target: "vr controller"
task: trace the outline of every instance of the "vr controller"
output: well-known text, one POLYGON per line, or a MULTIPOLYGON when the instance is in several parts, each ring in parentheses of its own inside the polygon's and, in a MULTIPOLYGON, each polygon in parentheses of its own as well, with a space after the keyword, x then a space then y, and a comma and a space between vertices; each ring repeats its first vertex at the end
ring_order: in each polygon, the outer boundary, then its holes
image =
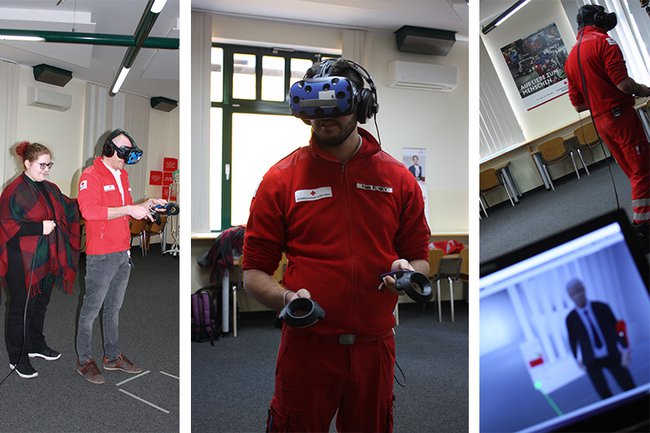
POLYGON ((162 224, 161 213, 163 213, 168 216, 173 215, 177 215, 179 212, 179 206, 177 203, 169 202, 164 205, 156 205, 150 210, 150 214, 153 218, 153 219, 156 224, 162 224), (158 210, 164 210, 164 212, 161 212, 158 210))
POLYGON ((332 118, 354 113, 356 107, 354 88, 352 84, 347 78, 334 76, 305 79, 298 81, 292 85, 289 94, 291 114, 302 119, 313 119, 332 118))
POLYGON ((309 298, 293 298, 280 312, 276 320, 275 327, 281 328, 283 322, 290 326, 302 328, 305 327, 310 326, 325 317, 325 311, 313 300, 309 298))
POLYGON ((428 301, 432 298, 433 294, 431 283, 429 279, 423 274, 418 272, 407 270, 400 270, 386 273, 380 275, 381 280, 386 276, 390 276, 396 280, 396 290, 405 292, 411 299, 417 302, 424 303, 428 301))

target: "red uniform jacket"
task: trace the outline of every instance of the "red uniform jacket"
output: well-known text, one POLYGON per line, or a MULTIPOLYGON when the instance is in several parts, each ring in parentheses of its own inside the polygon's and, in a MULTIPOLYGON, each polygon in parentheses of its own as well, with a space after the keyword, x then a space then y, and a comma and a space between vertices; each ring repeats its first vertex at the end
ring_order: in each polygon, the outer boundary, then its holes
MULTIPOLYGON (((80 177, 78 202, 81 213, 86 222, 86 236, 87 240, 86 253, 92 255, 106 254, 130 250, 130 238, 129 217, 125 216, 108 220, 108 207, 123 207, 120 191, 113 175, 98 156, 94 161, 92 166, 85 169, 80 177)), ((124 206, 133 204, 128 176, 125 170, 121 170, 121 181, 124 193, 124 206)))
POLYGON ((414 177, 403 164, 384 152, 371 134, 359 127, 363 142, 357 153, 344 165, 322 150, 312 141, 309 147, 300 148, 279 162, 266 173, 252 202, 250 215, 245 233, 243 269, 257 269, 273 275, 284 249, 289 260, 282 285, 293 291, 306 287, 328 316, 313 327, 313 332, 324 334, 352 333, 375 335, 386 331, 394 326, 393 310, 398 297, 388 291, 378 292, 379 274, 390 271, 391 263, 398 258, 427 260, 430 231, 425 219, 423 194, 414 177))
POLYGON ((578 35, 578 41, 569 55, 565 64, 565 69, 568 79, 570 100, 575 107, 586 102, 583 87, 582 74, 585 80, 589 101, 588 105, 594 118, 620 105, 634 105, 634 97, 622 92, 615 86, 628 76, 625 61, 621 51, 615 40, 609 36, 604 30, 594 26, 584 26, 582 40, 578 35), (580 60, 582 75, 578 66, 578 43, 580 47, 580 60))

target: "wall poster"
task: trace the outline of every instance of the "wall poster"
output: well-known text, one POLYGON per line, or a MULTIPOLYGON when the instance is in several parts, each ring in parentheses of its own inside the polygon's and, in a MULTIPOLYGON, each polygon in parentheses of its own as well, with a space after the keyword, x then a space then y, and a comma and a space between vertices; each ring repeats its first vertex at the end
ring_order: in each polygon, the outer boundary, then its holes
POLYGON ((568 84, 564 68, 564 64, 568 56, 568 51, 554 22, 524 38, 515 41, 501 48, 502 54, 517 86, 520 95, 523 100, 527 110, 529 111, 568 92, 568 84))
POLYGON ((427 221, 429 220, 428 213, 428 199, 425 168, 426 164, 426 148, 414 148, 404 147, 402 154, 402 161, 409 171, 416 179, 422 191, 425 207, 425 214, 427 221))

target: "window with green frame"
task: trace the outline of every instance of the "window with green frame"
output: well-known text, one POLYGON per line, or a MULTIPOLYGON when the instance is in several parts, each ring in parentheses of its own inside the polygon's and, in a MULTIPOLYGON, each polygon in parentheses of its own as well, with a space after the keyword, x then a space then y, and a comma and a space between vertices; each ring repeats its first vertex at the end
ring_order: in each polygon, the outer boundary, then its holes
POLYGON ((213 44, 211 58, 210 167, 210 230, 219 231, 235 225, 246 223, 251 199, 265 172, 275 163, 299 147, 306 145, 310 134, 309 126, 290 115, 287 97, 290 86, 302 78, 306 70, 325 55, 317 53, 225 44, 213 44))

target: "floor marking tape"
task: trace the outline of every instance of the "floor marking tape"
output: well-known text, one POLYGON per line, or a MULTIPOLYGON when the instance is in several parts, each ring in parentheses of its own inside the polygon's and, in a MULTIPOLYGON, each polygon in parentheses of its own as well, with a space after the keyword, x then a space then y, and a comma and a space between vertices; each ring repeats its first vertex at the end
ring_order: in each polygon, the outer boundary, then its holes
POLYGON ((141 398, 122 389, 119 389, 119 391, 126 394, 131 397, 136 399, 146 404, 167 414, 171 413, 167 410, 153 404, 141 398))
POLYGON ((130 378, 120 382, 115 385, 118 386, 119 386, 130 381, 138 378, 150 373, 150 371, 146 371, 130 378))
POLYGON ((175 376, 171 374, 164 372, 165 371, 160 371, 161 374, 177 379, 181 380, 180 379, 178 376, 175 376))

